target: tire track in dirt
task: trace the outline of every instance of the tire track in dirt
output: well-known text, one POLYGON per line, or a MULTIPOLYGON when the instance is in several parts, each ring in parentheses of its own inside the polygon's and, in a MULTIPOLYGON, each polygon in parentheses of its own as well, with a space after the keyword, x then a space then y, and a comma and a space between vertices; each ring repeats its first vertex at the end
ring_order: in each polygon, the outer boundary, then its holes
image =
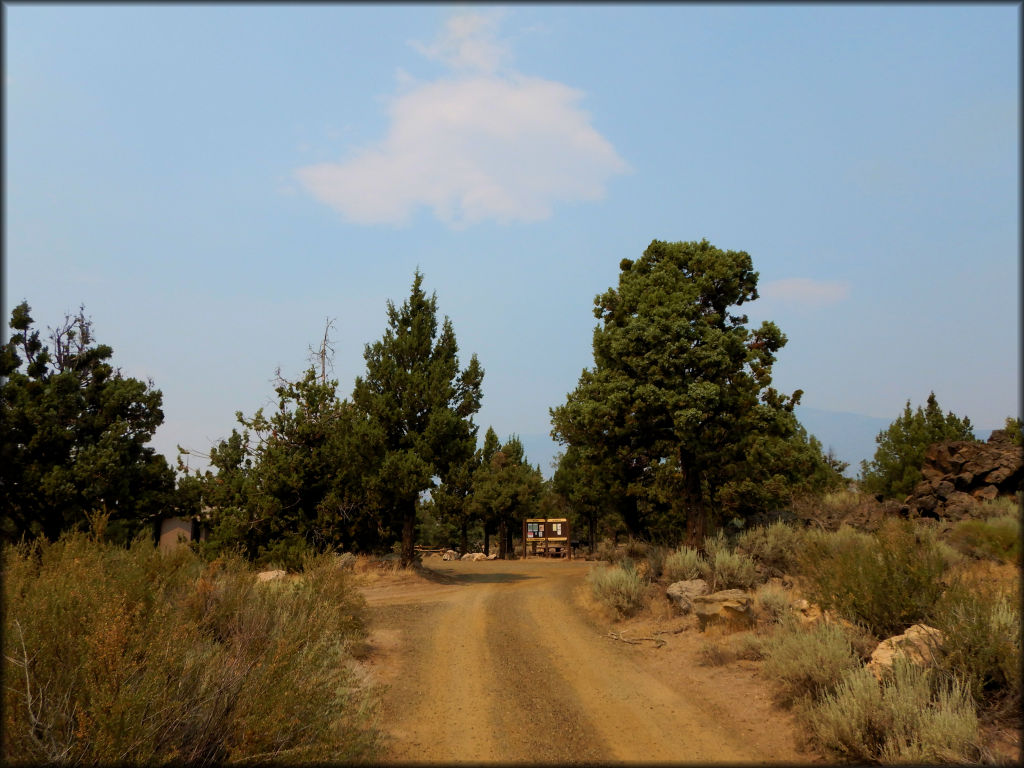
POLYGON ((528 591, 522 589, 508 590, 489 596, 489 613, 493 618, 488 624, 487 642, 492 650, 495 680, 500 694, 492 699, 491 715, 496 733, 501 734, 500 759, 509 762, 544 762, 551 763, 598 762, 608 754, 608 747, 571 692, 562 669, 551 660, 557 656, 552 647, 537 642, 533 613, 529 610, 529 602, 548 599, 547 595, 535 588, 528 591))
POLYGON ((410 661, 399 670, 397 679, 392 682, 391 701, 403 701, 407 706, 399 708, 398 716, 391 724, 392 748, 388 758, 401 762, 479 762, 492 759, 497 750, 486 704, 491 691, 485 689, 483 671, 489 668, 491 661, 486 642, 486 590, 455 589, 451 601, 439 604, 416 625, 407 628, 403 644, 410 653, 410 661))
POLYGON ((586 717, 608 742, 608 750, 600 759, 636 763, 673 763, 748 762, 754 759, 748 746, 730 736, 725 728, 717 727, 721 721, 699 706, 699 700, 689 698, 690 691, 676 690, 653 676, 620 648, 616 648, 574 612, 553 608, 570 602, 570 584, 562 581, 551 586, 558 596, 530 602, 533 623, 537 635, 534 641, 553 649, 561 669, 565 670, 573 699, 580 702, 586 717), (586 665, 579 665, 578 659, 587 659, 586 665))
POLYGON ((793 750, 793 731, 784 716, 752 706, 759 689, 700 667, 692 670, 694 637, 675 637, 676 650, 626 646, 602 636, 605 630, 581 607, 575 590, 581 589, 590 564, 528 561, 438 564, 423 576, 389 585, 386 581, 366 590, 371 619, 370 666, 377 664, 375 679, 390 686, 382 699, 381 724, 391 743, 382 760, 391 763, 658 763, 663 764, 801 762, 793 750), (762 713, 762 720, 750 720, 754 711, 762 713))

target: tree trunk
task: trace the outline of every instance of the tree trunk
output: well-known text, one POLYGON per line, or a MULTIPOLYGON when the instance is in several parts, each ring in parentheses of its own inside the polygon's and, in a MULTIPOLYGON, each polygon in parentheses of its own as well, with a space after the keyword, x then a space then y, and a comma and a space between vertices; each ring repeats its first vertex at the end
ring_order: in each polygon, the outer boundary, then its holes
POLYGON ((706 533, 706 513, 699 472, 693 467, 684 469, 686 480, 686 490, 684 496, 687 533, 686 542, 689 547, 701 550, 706 533))
POLYGON ((408 568, 412 563, 414 558, 415 530, 416 519, 415 506, 415 502, 406 506, 403 515, 401 562, 402 567, 408 568))
POLYGON ((468 520, 464 519, 461 524, 461 529, 460 548, 461 546, 460 554, 464 554, 468 552, 468 520))
POLYGON ((513 526, 509 525, 506 525, 506 536, 507 540, 506 547, 506 554, 509 559, 515 559, 515 550, 513 544, 513 526))
POLYGON ((483 547, 483 551, 485 555, 489 555, 489 522, 485 521, 483 526, 484 538, 483 547))
POLYGON ((597 525, 596 515, 592 515, 588 518, 589 530, 589 548, 590 554, 594 553, 596 537, 596 523, 597 525))
POLYGON ((499 551, 498 558, 502 560, 506 559, 507 549, 507 520, 503 517, 499 519, 498 532, 499 551))

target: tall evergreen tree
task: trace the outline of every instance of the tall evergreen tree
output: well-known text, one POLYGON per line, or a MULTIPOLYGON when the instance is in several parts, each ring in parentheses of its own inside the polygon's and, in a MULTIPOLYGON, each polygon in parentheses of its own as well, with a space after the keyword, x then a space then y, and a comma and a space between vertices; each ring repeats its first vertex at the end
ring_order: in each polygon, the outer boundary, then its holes
MULTIPOLYGON (((499 545, 499 559, 506 559, 511 553, 510 545, 514 522, 533 513, 539 501, 542 485, 542 477, 539 469, 528 464, 521 441, 513 434, 499 449, 493 450, 474 475, 473 482, 473 499, 483 518, 496 525, 499 545)), ((494 431, 489 428, 487 438, 491 437, 494 431)))
MULTIPOLYGON (((571 444, 560 456, 551 484, 552 493, 563 498, 573 520, 574 529, 585 528, 589 550, 593 552, 597 542, 599 525, 609 521, 620 521, 617 511, 623 506, 622 500, 626 490, 616 482, 616 466, 602 466, 593 460, 585 447, 571 444)), ((612 522, 614 528, 618 522, 612 522)))
MULTIPOLYGON (((594 368, 582 372, 578 386, 564 405, 552 410, 553 436, 564 444, 585 448, 594 464, 616 466, 624 493, 620 512, 631 534, 673 536, 683 523, 690 543, 702 542, 708 524, 721 510, 729 489, 754 478, 750 459, 759 451, 780 459, 797 426, 791 414, 802 392, 785 397, 770 386, 775 355, 787 340, 775 324, 767 321, 751 332, 746 326, 747 317, 733 309, 757 298, 757 276, 748 253, 719 250, 706 241, 673 243, 653 241, 638 261, 622 260, 618 286, 595 298, 594 315, 602 322, 594 331, 594 368)), ((796 473, 789 468, 780 475, 793 480, 796 473)))
POLYGON ((483 371, 474 354, 466 368, 460 371, 454 329, 446 316, 438 333, 436 294, 428 297, 422 289, 423 276, 417 269, 409 298, 398 308, 390 300, 387 304, 388 326, 382 339, 365 347, 366 375, 356 379, 352 402, 377 426, 382 436, 383 454, 376 481, 385 522, 392 534, 400 533, 403 566, 413 561, 417 500, 424 491, 434 486, 434 477, 444 477, 452 467, 472 455, 477 429, 471 418, 480 408, 483 371))
POLYGON ((961 418, 950 412, 944 415, 933 392, 930 392, 923 410, 920 406, 913 412, 908 398, 903 414, 876 437, 877 449, 871 462, 861 461, 861 487, 865 491, 891 497, 901 497, 909 494, 922 478, 921 471, 927 449, 931 444, 949 441, 976 441, 972 426, 968 417, 961 418))
POLYGON ((430 512, 434 514, 438 522, 452 526, 458 531, 459 551, 464 554, 469 551, 469 527, 477 517, 472 497, 473 477, 480 464, 481 451, 476 451, 473 455, 462 461, 452 464, 442 482, 431 494, 430 512))
POLYGON ((268 417, 261 408, 250 418, 236 414, 244 433, 233 431, 230 438, 211 451, 211 464, 219 471, 180 481, 183 491, 198 481, 203 504, 212 510, 211 546, 242 547, 247 556, 259 562, 276 562, 298 568, 303 550, 331 548, 368 549, 379 545, 379 523, 368 478, 379 460, 382 440, 374 427, 352 403, 336 398, 337 383, 311 367, 299 381, 289 381, 280 377, 277 388, 278 408, 268 417))
POLYGON ((0 476, 2 537, 9 540, 41 534, 55 540, 63 531, 87 527, 89 514, 106 511, 111 516, 105 532, 109 539, 125 542, 151 526, 161 511, 173 504, 174 475, 165 458, 148 445, 163 418, 161 392, 152 385, 124 375, 110 364, 112 347, 94 342, 92 323, 81 310, 50 332, 50 346, 45 345, 34 326, 29 305, 24 301, 13 309, 9 326, 14 332, 0 352, 0 461, 4 465, 0 476))

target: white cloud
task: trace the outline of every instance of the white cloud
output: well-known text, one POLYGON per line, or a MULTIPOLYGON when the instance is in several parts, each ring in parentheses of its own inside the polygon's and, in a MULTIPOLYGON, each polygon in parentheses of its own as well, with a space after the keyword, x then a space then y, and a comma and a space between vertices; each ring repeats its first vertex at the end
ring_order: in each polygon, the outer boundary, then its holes
POLYGON ((845 283, 833 281, 818 281, 807 278, 789 278, 769 282, 759 286, 758 293, 762 298, 814 308, 830 305, 844 300, 848 294, 848 287, 845 283))
POLYGON ((453 17, 439 41, 420 50, 452 67, 454 75, 425 83, 407 83, 389 105, 391 126, 384 140, 353 152, 345 162, 318 164, 297 169, 296 176, 313 196, 355 222, 364 224, 403 223, 420 206, 428 206, 439 219, 454 227, 489 219, 503 222, 540 220, 549 217, 556 202, 602 199, 608 178, 629 169, 608 141, 591 126, 589 115, 578 107, 583 93, 564 84, 513 72, 498 74, 507 51, 492 38, 496 18, 470 14, 453 17))
POLYGON ((447 21, 445 32, 430 46, 413 41, 410 45, 430 59, 440 61, 457 71, 471 71, 481 73, 493 73, 509 58, 510 52, 507 45, 496 39, 497 29, 503 13, 499 11, 486 14, 466 13, 453 16, 447 21))

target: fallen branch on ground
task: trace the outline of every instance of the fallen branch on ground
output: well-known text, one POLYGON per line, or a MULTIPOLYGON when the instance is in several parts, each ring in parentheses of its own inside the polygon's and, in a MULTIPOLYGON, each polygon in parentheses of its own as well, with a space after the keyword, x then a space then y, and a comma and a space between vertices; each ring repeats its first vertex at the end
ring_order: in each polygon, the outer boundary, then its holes
POLYGON ((609 630, 606 636, 629 644, 638 644, 643 641, 648 640, 653 642, 657 645, 655 647, 659 648, 667 644, 667 641, 660 638, 651 637, 629 638, 624 637, 622 634, 609 630))
POLYGON ((679 634, 688 628, 684 625, 672 630, 659 630, 652 633, 656 635, 665 634, 679 634))

